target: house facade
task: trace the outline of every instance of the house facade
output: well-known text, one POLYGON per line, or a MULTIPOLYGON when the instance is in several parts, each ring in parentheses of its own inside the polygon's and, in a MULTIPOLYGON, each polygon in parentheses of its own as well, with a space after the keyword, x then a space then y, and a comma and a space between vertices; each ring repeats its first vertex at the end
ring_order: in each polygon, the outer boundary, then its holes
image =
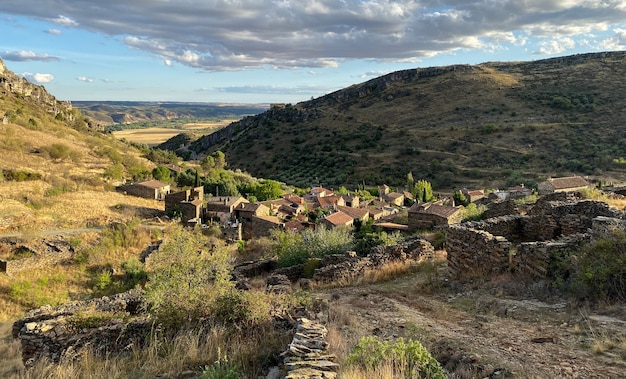
POLYGON ((579 176, 570 176, 572 177, 551 178, 545 181, 538 184, 538 191, 539 195, 544 195, 557 192, 570 192, 579 191, 590 187, 591 186, 589 182, 583 178, 579 176))

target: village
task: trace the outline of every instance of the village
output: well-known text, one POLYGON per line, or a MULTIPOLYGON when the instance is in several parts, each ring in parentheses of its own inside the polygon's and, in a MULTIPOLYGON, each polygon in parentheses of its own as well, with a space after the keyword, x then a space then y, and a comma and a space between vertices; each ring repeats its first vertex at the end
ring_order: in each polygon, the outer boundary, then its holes
MULTIPOLYGON (((309 192, 301 195, 287 193, 277 199, 250 203, 244 196, 216 196, 206 194, 202 186, 172 192, 170 184, 156 180, 148 180, 120 187, 126 194, 164 201, 164 213, 180 220, 183 225, 207 227, 215 225, 221 229, 224 239, 233 241, 246 240, 268 236, 272 229, 282 229, 297 232, 320 225, 328 229, 343 227, 350 228, 370 222, 380 230, 413 232, 447 226, 460 223, 464 219, 463 204, 455 204, 454 196, 443 196, 427 201, 402 188, 393 189, 383 183, 371 192, 378 193, 378 198, 363 199, 356 193, 339 193, 322 186, 312 187, 309 192), (403 212, 406 216, 400 222, 396 221, 403 212)), ((504 190, 463 189, 458 191, 469 204, 482 205, 485 210, 485 218, 509 214, 516 200, 520 201, 534 195, 544 195, 552 193, 577 191, 593 187, 592 183, 580 176, 552 178, 538 184, 537 190, 521 185, 504 190)))

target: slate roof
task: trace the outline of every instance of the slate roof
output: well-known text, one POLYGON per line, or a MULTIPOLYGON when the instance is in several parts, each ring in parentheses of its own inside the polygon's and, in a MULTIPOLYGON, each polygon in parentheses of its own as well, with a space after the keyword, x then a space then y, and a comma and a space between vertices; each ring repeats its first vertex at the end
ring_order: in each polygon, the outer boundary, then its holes
POLYGON ((412 213, 416 213, 429 214, 439 216, 444 218, 448 218, 452 216, 461 209, 457 207, 446 206, 432 203, 415 203, 408 211, 412 213))
POLYGON ((340 211, 334 213, 327 216, 326 216, 325 220, 332 224, 337 226, 340 225, 345 225, 352 221, 353 221, 353 217, 349 216, 349 215, 340 211))
POLYGON ((573 177, 552 178, 547 181, 552 185, 555 190, 571 188, 585 187, 591 185, 585 179, 579 176, 571 176, 573 177))
POLYGON ((356 208, 345 206, 337 206, 337 209, 342 212, 354 218, 356 218, 361 219, 369 215, 369 213, 368 209, 360 208, 356 208))
POLYGON ((142 182, 134 183, 137 185, 150 188, 158 189, 163 188, 169 186, 169 184, 156 180, 148 180, 142 182))

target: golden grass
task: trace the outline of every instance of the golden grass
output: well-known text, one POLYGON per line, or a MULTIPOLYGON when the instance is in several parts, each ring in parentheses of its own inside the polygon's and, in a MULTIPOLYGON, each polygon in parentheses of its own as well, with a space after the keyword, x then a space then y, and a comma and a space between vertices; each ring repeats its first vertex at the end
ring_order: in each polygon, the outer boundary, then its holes
POLYGON ((142 143, 150 146, 157 145, 181 133, 182 131, 177 129, 161 128, 148 128, 144 129, 129 129, 111 132, 118 140, 123 138, 129 141, 137 143, 142 143))

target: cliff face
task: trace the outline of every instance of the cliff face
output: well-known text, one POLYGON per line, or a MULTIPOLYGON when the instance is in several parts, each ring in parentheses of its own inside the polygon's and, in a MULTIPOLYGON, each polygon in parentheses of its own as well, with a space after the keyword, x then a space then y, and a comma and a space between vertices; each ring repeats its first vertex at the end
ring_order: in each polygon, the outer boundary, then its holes
POLYGON ((5 95, 12 95, 16 97, 21 98, 39 108, 43 109, 48 113, 55 115, 61 114, 64 120, 74 121, 74 116, 71 112, 72 108, 71 103, 58 101, 54 96, 47 92, 43 86, 37 85, 30 82, 26 79, 17 75, 8 69, 2 60, 0 60, 0 94, 5 95))

